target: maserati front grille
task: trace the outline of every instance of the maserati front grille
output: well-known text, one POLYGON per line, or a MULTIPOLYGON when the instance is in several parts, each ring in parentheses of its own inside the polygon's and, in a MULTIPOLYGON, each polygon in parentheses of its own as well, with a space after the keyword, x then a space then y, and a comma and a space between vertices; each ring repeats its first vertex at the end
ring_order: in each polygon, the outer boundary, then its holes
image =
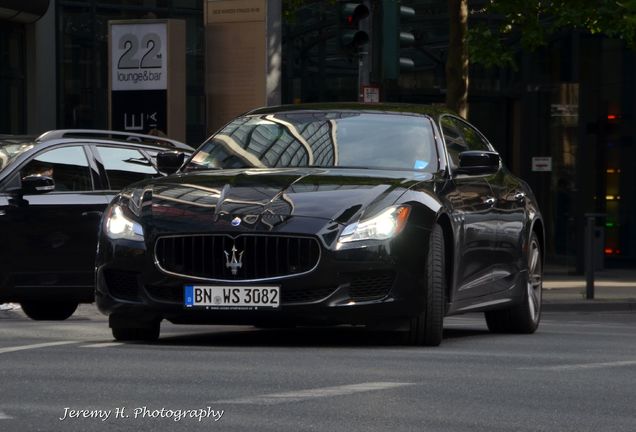
POLYGON ((262 280, 292 276, 307 273, 316 267, 320 258, 320 246, 317 240, 311 237, 270 235, 240 234, 236 237, 220 234, 203 234, 197 235, 160 237, 157 241, 155 249, 155 258, 160 269, 165 272, 196 279, 207 280, 235 281, 262 280))

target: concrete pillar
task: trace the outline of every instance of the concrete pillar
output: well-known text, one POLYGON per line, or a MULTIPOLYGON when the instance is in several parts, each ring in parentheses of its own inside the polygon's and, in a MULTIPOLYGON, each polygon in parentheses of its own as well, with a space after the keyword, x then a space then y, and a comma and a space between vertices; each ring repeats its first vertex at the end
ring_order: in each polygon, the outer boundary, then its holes
POLYGON ((57 109, 56 42, 57 36, 56 23, 55 0, 50 0, 49 7, 45 15, 33 24, 26 24, 26 35, 27 55, 26 59, 27 81, 27 134, 38 134, 57 127, 57 109))

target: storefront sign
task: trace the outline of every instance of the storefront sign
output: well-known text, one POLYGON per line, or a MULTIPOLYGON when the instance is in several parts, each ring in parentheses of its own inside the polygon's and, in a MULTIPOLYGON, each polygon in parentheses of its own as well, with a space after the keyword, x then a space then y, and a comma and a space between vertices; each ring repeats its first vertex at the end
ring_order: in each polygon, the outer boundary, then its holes
POLYGON ((532 157, 532 172, 548 172, 552 171, 552 157, 532 157))
POLYGON ((161 133, 178 140, 185 140, 185 23, 180 20, 136 20, 132 21, 109 21, 110 97, 110 127, 115 130, 143 133, 161 133))
POLYGON ((115 130, 126 131, 138 133, 145 133, 157 131, 167 132, 167 115, 166 90, 145 90, 143 91, 122 91, 112 92, 111 100, 113 116, 111 127, 115 130))
POLYGON ((242 113, 255 108, 268 105, 280 104, 282 55, 282 36, 280 2, 264 0, 206 0, 204 4, 205 34, 205 62, 207 117, 207 132, 212 132, 242 113))
POLYGON ((167 90, 167 23, 152 23, 150 24, 112 24, 111 29, 111 49, 112 67, 111 78, 113 91, 128 90, 167 90))

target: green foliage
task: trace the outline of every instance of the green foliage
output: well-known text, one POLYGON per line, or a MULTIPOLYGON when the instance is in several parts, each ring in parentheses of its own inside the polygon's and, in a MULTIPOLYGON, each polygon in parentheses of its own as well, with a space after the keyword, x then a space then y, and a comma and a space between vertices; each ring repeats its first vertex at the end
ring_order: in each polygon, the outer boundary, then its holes
POLYGON ((289 24, 296 24, 297 18, 296 13, 302 8, 306 6, 316 5, 320 6, 321 5, 329 7, 336 7, 337 0, 329 0, 325 1, 313 0, 282 0, 282 16, 284 21, 289 24))
POLYGON ((532 51, 546 44, 552 35, 562 30, 573 29, 593 34, 602 34, 623 40, 630 46, 636 45, 636 0, 489 0, 483 8, 471 10, 471 23, 467 40, 471 61, 488 67, 497 66, 514 66, 514 58, 511 44, 518 44, 522 49, 532 51))
POLYGON ((296 11, 307 3, 307 0, 283 0, 282 5, 282 12, 283 18, 286 22, 291 23, 295 21, 295 17, 296 11))

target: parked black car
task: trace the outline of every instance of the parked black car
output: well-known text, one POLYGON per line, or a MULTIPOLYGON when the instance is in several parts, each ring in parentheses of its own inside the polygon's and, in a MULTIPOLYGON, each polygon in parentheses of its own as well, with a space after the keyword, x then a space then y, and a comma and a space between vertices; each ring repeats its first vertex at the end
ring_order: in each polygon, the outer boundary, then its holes
POLYGON ((23 136, 0 136, 0 261, 0 302, 19 302, 27 315, 34 319, 62 320, 71 316, 80 302, 94 302, 94 269, 99 221, 102 213, 111 200, 124 186, 139 180, 163 176, 156 167, 156 155, 169 149, 177 154, 191 154, 194 149, 180 142, 154 136, 108 131, 84 130, 56 130, 47 132, 36 138, 23 136))
POLYGON ((97 259, 96 301, 100 310, 108 315, 115 340, 157 339, 162 318, 174 323, 279 325, 284 324, 350 324, 405 323, 412 344, 437 345, 442 341, 443 316, 483 310, 492 331, 534 333, 540 320, 544 229, 538 206, 528 185, 508 171, 487 139, 473 126, 449 112, 434 107, 401 105, 319 104, 257 109, 230 122, 201 146, 176 174, 130 185, 113 200, 104 215, 97 259))

